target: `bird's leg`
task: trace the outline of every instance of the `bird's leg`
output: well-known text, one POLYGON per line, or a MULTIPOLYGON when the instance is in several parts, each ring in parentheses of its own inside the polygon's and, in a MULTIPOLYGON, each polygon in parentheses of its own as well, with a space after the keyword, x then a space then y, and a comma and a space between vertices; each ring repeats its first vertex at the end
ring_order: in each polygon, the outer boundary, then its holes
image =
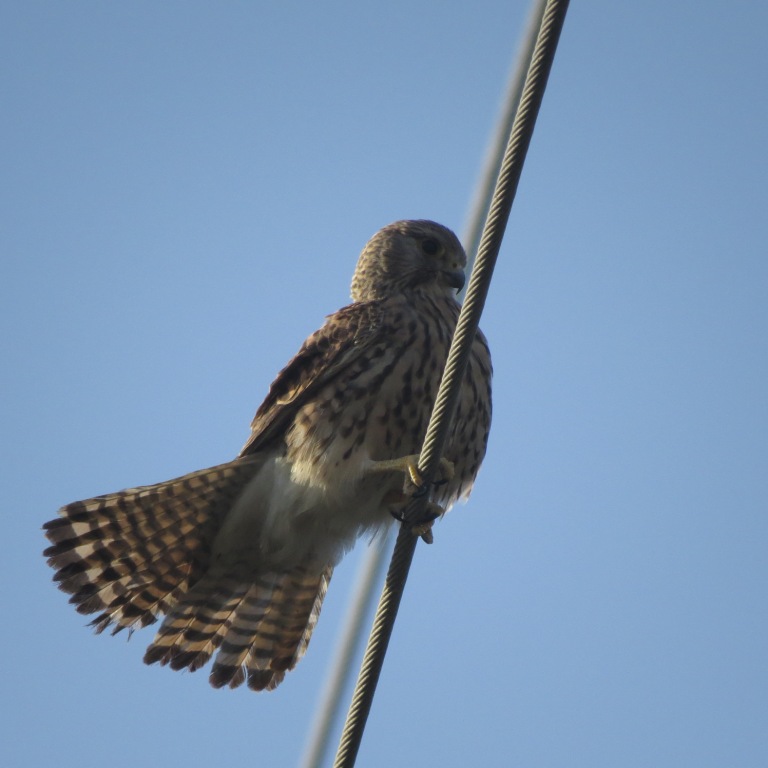
MULTIPOLYGON (((401 522, 405 522, 403 511, 407 505, 406 498, 418 496, 426 493, 428 489, 418 469, 419 454, 414 454, 394 459, 375 462, 367 468, 369 472, 405 472, 406 478, 402 494, 399 499, 400 503, 392 511, 393 516, 401 522), (409 482, 416 489, 412 491, 408 488, 409 482)), ((431 529, 435 520, 446 512, 441 506, 431 501, 426 501, 418 520, 410 522, 410 528, 414 535, 420 536, 427 543, 432 543, 433 538, 431 529)), ((454 464, 445 458, 440 458, 440 466, 443 476, 434 484, 442 484, 448 482, 454 475, 454 464)))
MULTIPOLYGON (((396 471, 405 472, 413 485, 418 489, 424 488, 424 481, 418 469, 419 454, 413 454, 389 460, 375 461, 365 469, 366 471, 374 473, 396 471)), ((440 460, 440 465, 442 472, 442 478, 434 483, 436 484, 442 484, 450 480, 454 474, 454 463, 443 457, 440 460)))

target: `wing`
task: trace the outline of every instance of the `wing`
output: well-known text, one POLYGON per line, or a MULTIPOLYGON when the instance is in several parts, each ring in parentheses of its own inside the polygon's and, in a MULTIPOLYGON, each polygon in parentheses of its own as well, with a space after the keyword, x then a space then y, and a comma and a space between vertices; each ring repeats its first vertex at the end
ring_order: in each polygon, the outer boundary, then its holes
POLYGON ((353 363, 362 354, 382 338, 385 300, 353 303, 328 316, 324 325, 307 339, 294 357, 275 379, 266 398, 258 410, 251 424, 251 435, 241 451, 240 456, 258 452, 283 434, 299 408, 317 391, 353 363))

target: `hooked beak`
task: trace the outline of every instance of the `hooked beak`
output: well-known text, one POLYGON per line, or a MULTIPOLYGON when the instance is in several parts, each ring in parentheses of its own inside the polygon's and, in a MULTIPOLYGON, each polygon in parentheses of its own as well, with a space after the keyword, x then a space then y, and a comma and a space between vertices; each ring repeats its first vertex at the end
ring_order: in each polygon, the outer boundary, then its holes
POLYGON ((446 284, 454 288, 459 291, 463 288, 465 281, 465 274, 462 268, 451 270, 447 270, 443 271, 443 276, 444 274, 446 284))

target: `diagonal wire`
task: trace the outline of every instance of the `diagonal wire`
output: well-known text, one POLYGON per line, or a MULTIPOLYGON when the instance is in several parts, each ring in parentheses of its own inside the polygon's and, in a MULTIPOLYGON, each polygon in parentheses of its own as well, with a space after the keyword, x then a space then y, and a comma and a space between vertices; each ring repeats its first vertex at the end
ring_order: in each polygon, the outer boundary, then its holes
MULTIPOLYGON (((492 198, 516 112, 522 96, 528 66, 532 58, 535 44, 546 6, 546 0, 532 0, 524 33, 521 37, 514 63, 508 79, 506 90, 492 136, 487 147, 481 172, 474 189, 461 239, 467 255, 470 267, 474 263, 478 250, 485 220, 492 198)), ((464 297, 467 285, 458 295, 464 297)))
POLYGON ((382 535, 372 541, 365 553, 355 579, 356 587, 349 606, 330 671, 324 685, 314 722, 302 756, 301 768, 319 768, 328 750, 332 728, 340 713, 341 694, 346 687, 352 672, 351 661, 358 648, 364 619, 370 612, 374 590, 380 582, 384 572, 385 558, 391 552, 394 536, 382 535))
MULTIPOLYGON (((355 578, 355 589, 349 604, 331 665, 316 707, 316 712, 300 764, 302 768, 320 768, 327 753, 332 729, 340 714, 341 698, 351 672, 351 664, 361 642, 362 621, 371 608, 374 592, 383 577, 385 558, 390 557, 395 536, 389 535, 372 541, 366 551, 355 578)), ((499 114, 486 150, 482 166, 469 206, 462 237, 470 268, 476 257, 484 222, 490 203, 516 110, 522 94, 526 74, 547 0, 532 0, 524 32, 521 36, 513 66, 510 71, 499 114)), ((458 295, 463 300, 464 290, 458 295)))
MULTIPOLYGON (((459 318, 435 405, 420 456, 419 468, 426 485, 434 478, 446 439, 494 268, 519 181, 568 6, 568 0, 548 0, 500 171, 466 296, 459 318)), ((414 553, 417 541, 408 523, 417 519, 427 499, 420 495, 409 504, 399 533, 334 764, 334 768, 350 768, 354 765, 414 553)))

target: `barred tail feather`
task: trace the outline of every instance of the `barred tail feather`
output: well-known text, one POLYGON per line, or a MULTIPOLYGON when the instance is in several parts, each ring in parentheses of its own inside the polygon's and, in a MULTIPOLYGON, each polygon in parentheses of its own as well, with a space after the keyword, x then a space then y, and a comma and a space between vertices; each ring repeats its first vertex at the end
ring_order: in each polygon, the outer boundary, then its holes
POLYGON ((294 668, 305 652, 317 621, 333 570, 333 566, 328 566, 320 575, 301 566, 286 573, 264 575, 253 584, 237 609, 234 620, 223 635, 210 678, 211 685, 218 688, 228 684, 232 689, 246 681, 251 690, 272 690, 282 681, 287 671, 294 668))
POLYGON ((158 614, 168 612, 183 593, 200 578, 208 566, 211 543, 222 518, 244 487, 259 469, 261 458, 254 455, 155 485, 136 488, 67 505, 60 510, 60 517, 45 524, 44 530, 51 544, 44 552, 49 564, 57 570, 54 578, 81 614, 101 613, 92 622, 98 633, 113 624, 113 633, 125 628, 143 627, 154 622, 158 614))
POLYGON ((166 617, 144 657, 145 664, 159 663, 177 670, 186 668, 193 671, 203 667, 218 649, 210 680, 214 687, 237 687, 247 680, 248 687, 254 690, 273 689, 283 680, 286 671, 294 667, 305 651, 319 615, 320 609, 333 569, 329 567, 321 574, 311 573, 304 568, 297 568, 287 573, 267 573, 245 579, 232 576, 226 577, 215 568, 178 601, 166 617))
POLYGON ((221 635, 232 622, 236 611, 248 590, 248 584, 241 579, 223 574, 216 568, 207 574, 188 592, 181 597, 176 605, 169 611, 155 637, 145 653, 144 662, 148 664, 159 663, 177 670, 187 668, 194 671, 205 665, 221 641, 221 635))

